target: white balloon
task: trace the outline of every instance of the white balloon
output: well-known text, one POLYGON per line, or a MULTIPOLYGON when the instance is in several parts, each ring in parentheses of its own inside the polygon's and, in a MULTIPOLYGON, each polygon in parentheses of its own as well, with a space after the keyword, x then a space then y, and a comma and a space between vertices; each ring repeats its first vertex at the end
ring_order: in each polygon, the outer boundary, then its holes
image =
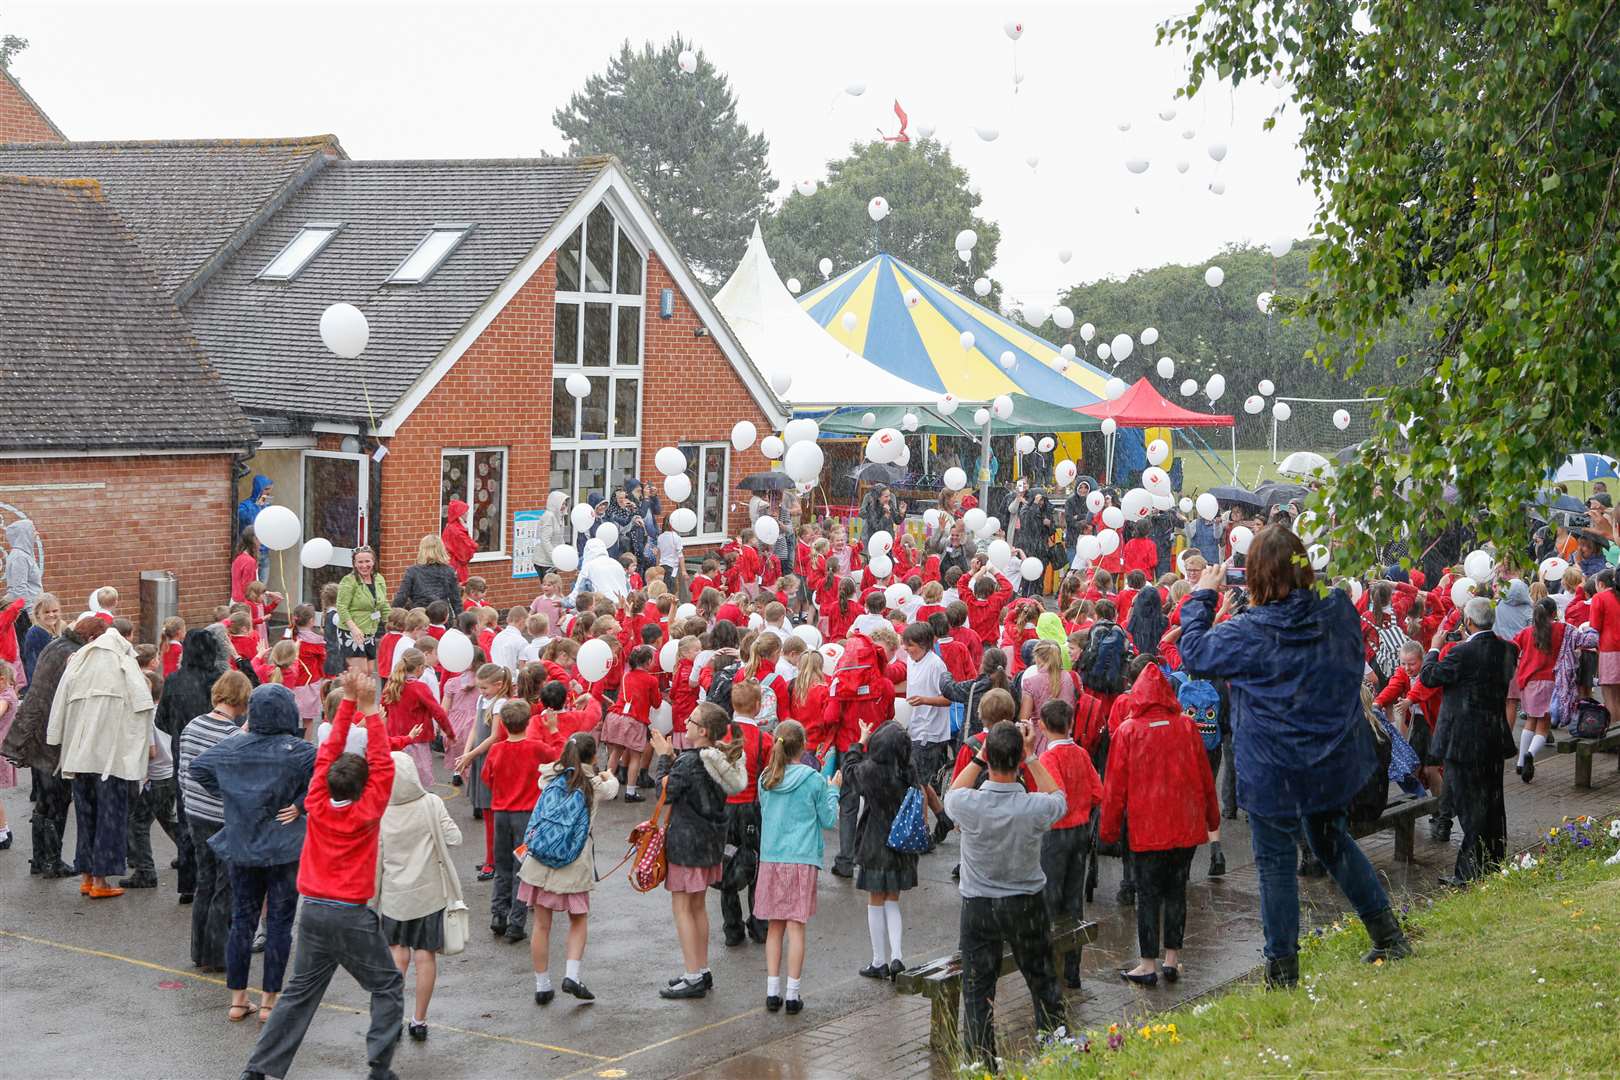
POLYGON ((1107 343, 1100 343, 1097 347, 1096 352, 1099 360, 1108 360, 1111 355, 1111 346, 1107 343))
POLYGON ((818 263, 818 269, 824 278, 829 276, 833 267, 833 264, 830 258, 822 257, 818 263))
POLYGON ((825 462, 824 452, 817 442, 811 441, 802 441, 787 447, 783 461, 783 471, 791 478, 799 483, 810 483, 819 477, 825 462))
POLYGON ((321 569, 329 564, 334 550, 331 542, 323 538, 312 538, 304 543, 300 552, 300 562, 303 567, 310 569, 321 569))
POLYGON ((1192 499, 1184 496, 1179 500, 1178 507, 1181 514, 1186 515, 1191 514, 1194 509, 1194 503, 1192 499))
POLYGON ((696 604, 688 602, 682 604, 677 607, 675 614, 676 620, 682 620, 690 618, 696 614, 696 604))
POLYGON ((618 526, 613 522, 604 520, 597 527, 594 539, 600 541, 605 548, 611 548, 617 543, 620 533, 618 526))
POLYGON ((978 537, 983 538, 988 537, 993 535, 1001 530, 1001 524, 1000 519, 994 516, 986 517, 985 521, 978 533, 978 537))
POLYGON ((804 196, 809 196, 813 194, 817 187, 817 181, 812 178, 805 178, 798 181, 796 185, 796 189, 798 193, 804 196))
POLYGON ((1119 506, 1107 506, 1101 512, 1102 522, 1108 529, 1117 529, 1123 526, 1126 516, 1124 510, 1119 506))
POLYGON ((857 80, 847 84, 845 88, 845 92, 852 97, 858 97, 864 94, 866 89, 866 85, 863 81, 857 80))
POLYGON ((970 331, 963 331, 959 337, 960 344, 964 350, 971 350, 974 346, 976 339, 974 334, 970 331))
POLYGON ((1341 583, 1346 590, 1352 603, 1358 603, 1363 591, 1360 581, 1353 578, 1349 578, 1341 583))
POLYGON ((1144 158, 1132 158, 1126 160, 1125 165, 1129 172, 1140 175, 1146 171, 1149 167, 1149 161, 1144 158))
POLYGON ((972 252, 968 250, 958 250, 957 253, 959 260, 965 264, 971 263, 972 257, 972 252))
POLYGON ((473 641, 458 629, 450 628, 438 640, 438 664, 448 672, 457 673, 466 671, 473 661, 475 648, 473 641))
POLYGON ((1477 586, 1476 581, 1469 577, 1465 576, 1454 580, 1450 591, 1449 596, 1454 607, 1463 608, 1475 594, 1477 586))
POLYGON ((1186 127, 1181 133, 1181 138, 1189 141, 1195 138, 1197 133, 1195 129, 1191 127, 1186 127))
POLYGON ((873 222, 881 222, 889 213, 890 208, 886 199, 881 196, 874 196, 868 203, 867 211, 870 218, 873 222))
POLYGON ((1150 326, 1144 329, 1140 335, 1140 340, 1143 345, 1152 345, 1158 342, 1159 337, 1159 333, 1156 328, 1150 326))
POLYGON ((912 595, 909 586, 902 582, 894 582, 885 588, 884 595, 887 607, 892 610, 900 608, 910 600, 912 595))
POLYGON ((1224 270, 1218 266, 1212 266, 1206 269, 1204 276, 1204 280, 1209 287, 1216 288, 1220 287, 1224 281, 1224 270))
POLYGON ((1263 314, 1269 314, 1274 296, 1273 292, 1267 291, 1263 291, 1256 296, 1256 305, 1258 310, 1263 314))
POLYGON ((998 139, 1000 133, 998 128, 990 126, 980 126, 975 128, 976 135, 983 141, 988 142, 993 142, 998 139))
POLYGON ((562 544, 554 547, 551 552, 551 560, 556 569, 561 572, 566 573, 575 571, 579 565, 579 552, 572 544, 562 544))
POLYGON ((658 655, 659 667, 664 673, 673 672, 678 661, 679 641, 671 639, 660 648, 658 655))
POLYGON ((992 284, 988 278, 984 277, 980 277, 974 281, 973 289, 976 295, 982 298, 988 296, 992 289, 992 284))
POLYGON ((877 530, 867 540, 867 550, 870 556, 874 556, 890 553, 893 549, 893 536, 886 530, 877 530))
POLYGON ((893 428, 882 428, 869 437, 865 450, 867 460, 884 464, 896 461, 904 448, 904 440, 901 432, 893 428))
POLYGON ((1049 436, 1045 436, 1040 439, 1037 445, 1038 450, 1042 453, 1050 453, 1056 447, 1055 439, 1049 436))
POLYGON ((1229 538, 1232 550, 1235 554, 1246 555, 1250 548, 1254 535, 1252 530, 1245 526, 1237 526, 1230 531, 1229 538))
POLYGON ((744 451, 754 444, 757 434, 756 426, 751 421, 743 420, 734 425, 731 434, 731 443, 735 451, 744 451))
POLYGON ((991 417, 990 410, 986 408, 980 408, 975 411, 974 418, 974 424, 981 427, 988 423, 991 417))
POLYGON ((998 395, 993 401, 991 405, 992 414, 998 419, 1005 421, 1010 419, 1013 413, 1013 403, 1009 395, 998 395))
POLYGON ((612 662, 613 657, 612 650, 607 641, 601 638, 592 638, 581 645, 576 656, 576 666, 579 673, 587 682, 592 683, 599 681, 605 676, 612 662))
POLYGON ((804 624, 794 628, 793 634, 803 640, 809 649, 818 649, 822 643, 822 637, 818 628, 809 624, 804 624))
POLYGON ((905 293, 903 298, 905 303, 908 308, 914 308, 920 305, 922 301, 922 297, 919 291, 915 289, 908 289, 905 293))
POLYGON ((1209 145, 1208 150, 1208 154, 1215 162, 1222 162, 1227 155, 1228 149, 1226 144, 1221 142, 1214 142, 1209 145))
POLYGON ((565 383, 565 390, 572 396, 578 399, 584 398, 590 393, 591 385, 590 381, 583 373, 574 373, 567 376, 565 383))
POLYGON ((988 546, 987 555, 991 563, 996 566, 1004 566, 1011 558, 1011 548, 1007 541, 999 538, 992 541, 988 546))
POLYGON ((930 532, 939 527, 941 516, 941 511, 937 508, 931 508, 925 510, 923 514, 924 521, 927 528, 930 532))
POLYGON ((987 520, 987 514, 982 508, 974 507, 965 512, 962 518, 963 524, 968 533, 975 534, 982 530, 987 520))
POLYGON ((1018 454, 1023 455, 1027 455, 1035 450, 1035 441, 1033 437, 1026 434, 1018 436, 1015 441, 1015 449, 1018 454))
POLYGON ((1112 529, 1106 529, 1096 536, 1099 547, 1099 553, 1105 556, 1111 554, 1120 547, 1121 540, 1119 534, 1112 529))
POLYGON ((1055 477, 1060 487, 1067 487, 1075 481, 1078 472, 1076 464, 1072 461, 1064 460, 1056 463, 1054 470, 1055 477))
POLYGON ((1105 395, 1107 400, 1118 400, 1127 392, 1128 386, 1123 379, 1116 377, 1110 377, 1105 384, 1105 395))
POLYGON ((1008 38, 1016 42, 1024 34, 1024 26, 1019 20, 1009 20, 1004 23, 1004 32, 1008 38))
POLYGON ((1131 121, 1127 120, 1117 122, 1116 126, 1118 131, 1122 132, 1127 132, 1131 129, 1132 125, 1131 121))
POLYGON ((363 352, 369 340, 369 325, 363 313, 354 305, 346 303, 336 303, 326 308, 319 321, 319 330, 322 341, 330 351, 344 359, 356 359, 363 352))
POLYGON ((794 277, 790 277, 786 282, 786 286, 791 294, 797 295, 802 289, 802 284, 798 278, 794 277))
POLYGON ((1340 430, 1346 430, 1349 426, 1351 421, 1351 417, 1347 410, 1339 409, 1333 413, 1333 422, 1336 428, 1340 430))
POLYGON ((1049 312, 1046 306, 1038 303, 1030 303, 1024 305, 1022 309, 1022 317, 1027 324, 1032 327, 1039 327, 1047 320, 1049 312))
POLYGON ((1134 342, 1129 334, 1120 333, 1113 338, 1110 347, 1112 356, 1117 360, 1122 361, 1129 358, 1134 349, 1134 342))
POLYGON ((1213 521, 1217 516, 1220 510, 1217 498, 1211 493, 1204 492, 1197 496, 1195 506, 1198 516, 1206 521, 1213 521))
POLYGON ((1142 487, 1153 496, 1167 496, 1171 494, 1171 479, 1164 469, 1154 465, 1144 470, 1142 476, 1142 487))
POLYGON ((1252 395, 1245 399, 1243 406, 1244 411, 1250 415, 1254 415, 1260 413, 1264 409, 1265 403, 1264 399, 1258 395, 1252 395))
POLYGON ((1287 402, 1278 401, 1273 404, 1272 413, 1275 419, 1280 422, 1289 420, 1291 416, 1291 407, 1287 402))
POLYGON ((947 469, 942 477, 945 488, 952 491, 958 491, 966 487, 967 479, 965 471, 959 467, 953 467, 947 469))
POLYGON ((1086 507, 1093 514, 1098 514, 1104 509, 1105 499, 1103 492, 1096 490, 1089 492, 1086 498, 1086 507))
POLYGON ((1106 436, 1110 436, 1114 435, 1117 429, 1117 422, 1114 418, 1110 417, 1102 420, 1100 426, 1100 431, 1106 436))
POLYGON ((870 427, 875 427, 876 423, 876 413, 869 411, 863 414, 861 422, 863 426, 870 427))
POLYGON ((1075 317, 1072 310, 1064 305, 1058 305, 1051 310, 1052 322, 1060 329, 1068 329, 1073 326, 1075 317))
POLYGON ((1465 574, 1476 582, 1489 580, 1495 567, 1495 561, 1490 552, 1480 549, 1468 553, 1463 563, 1465 574))
POLYGON ((685 534, 690 533, 696 528, 697 522, 696 514, 692 509, 685 507, 677 507, 670 515, 669 522, 677 533, 685 534))
POLYGON ((1067 264, 1072 258, 1072 250, 1065 248, 1058 250, 1057 255, 1058 259, 1061 264, 1067 264))
POLYGON ((1135 521, 1146 517, 1152 511, 1152 494, 1144 488, 1133 488, 1125 493, 1121 499, 1121 509, 1126 520, 1135 521))
POLYGON ((576 531, 583 532, 588 532, 596 521, 594 508, 582 502, 576 505, 570 515, 570 520, 576 531))
POLYGON ((1226 190, 1226 184, 1224 180, 1218 178, 1209 183, 1209 189, 1212 194, 1219 196, 1224 194, 1226 190))
POLYGON ((1275 385, 1272 380, 1266 379, 1262 379, 1258 384, 1257 389, 1261 395, 1269 397, 1275 393, 1275 385))
POLYGON ((697 66, 697 59, 694 52, 690 50, 683 50, 678 55, 677 61, 679 70, 683 73, 689 75, 695 73, 697 66))
POLYGON ((1066 360, 1071 360, 1075 359, 1077 352, 1076 347, 1071 343, 1065 343, 1060 350, 1060 356, 1066 360))
POLYGON ((859 324, 858 316, 853 312, 846 312, 841 315, 840 321, 841 325, 846 332, 853 332, 859 324))
POLYGON ((666 477, 683 474, 687 471, 687 462, 684 454, 678 448, 667 446, 659 449, 655 455, 654 462, 656 468, 666 477))
POLYGON ((1539 573, 1542 580, 1550 583, 1560 581, 1569 568, 1569 563, 1563 559, 1556 556, 1552 556, 1542 561, 1539 567, 1539 573))
POLYGON ((270 550, 285 550, 297 543, 301 534, 301 524, 297 515, 287 507, 273 504, 260 510, 252 526, 259 543, 270 550))
POLYGON ((780 460, 785 454, 785 444, 781 438, 771 434, 760 441, 760 453, 771 461, 780 460))
POLYGON ((1016 354, 1010 350, 1005 350, 998 356, 998 364, 1005 370, 1010 370, 1016 366, 1016 354))
POLYGON ((1020 567, 1020 576, 1026 581, 1036 581, 1044 575, 1044 565, 1039 558, 1031 556, 1024 559, 1020 567))
POLYGON ((1088 322, 1081 326, 1080 334, 1083 341, 1089 343, 1093 338, 1095 334, 1095 326, 1088 322))
POLYGON ((753 526, 757 539, 767 545, 773 545, 781 535, 781 527, 779 523, 773 516, 763 515, 754 520, 753 526))
POLYGON ((1313 544, 1307 550, 1308 559, 1313 570, 1319 572, 1325 570, 1329 561, 1329 552, 1325 545, 1313 544))
POLYGON ((1152 501, 1153 509, 1161 511, 1168 511, 1174 507, 1175 501, 1172 495, 1167 494, 1165 495, 1152 495, 1152 501))
POLYGON ((1183 397, 1189 397, 1197 393, 1198 385, 1195 379, 1187 378, 1181 383, 1180 392, 1183 397))
POLYGON ((1175 363, 1172 357, 1166 356, 1160 358, 1157 362, 1156 369, 1160 378, 1168 380, 1173 378, 1175 373, 1175 363))
POLYGON ((979 238, 975 230, 969 229, 964 229, 958 233, 955 239, 955 249, 959 251, 974 249, 979 238))
POLYGON ((1175 164, 1176 171, 1180 174, 1184 174, 1188 172, 1190 168, 1190 161, 1183 159, 1178 159, 1175 164))
POLYGON ((1270 245, 1270 253, 1275 258, 1281 258, 1287 255, 1291 250, 1293 242, 1291 238, 1287 236, 1280 236, 1272 241, 1270 245))
POLYGON ((1224 376, 1219 373, 1211 375, 1205 386, 1205 392, 1212 404, 1222 396, 1226 387, 1224 376))
POLYGON ((951 416, 958 409, 960 402, 954 394, 946 393, 940 397, 936 407, 938 412, 943 416, 951 416))
POLYGON ((893 570, 892 559, 886 555, 872 556, 869 562, 869 568, 874 578, 881 580, 890 576, 893 570))
POLYGON ((1168 122, 1173 120, 1177 114, 1177 110, 1173 107, 1168 107, 1157 114, 1162 121, 1168 122))
POLYGON ((684 502, 691 494, 692 488, 690 477, 684 473, 664 478, 663 487, 665 495, 674 503, 684 502))
POLYGON ((1101 543, 1096 535, 1084 534, 1076 538, 1076 547, 1075 564, 1079 566, 1095 561, 1101 555, 1101 543))
POLYGON ((548 495, 547 502, 547 510, 554 512, 558 512, 565 506, 568 500, 568 496, 565 492, 558 490, 554 490, 548 495))
POLYGON ((1170 457, 1170 449, 1168 443, 1162 439, 1155 439, 1146 446, 1146 457, 1151 466, 1160 466, 1170 457))
POLYGON ((785 446, 791 447, 800 442, 816 440, 820 435, 819 425, 816 420, 807 418, 800 418, 789 421, 784 428, 782 436, 785 446))

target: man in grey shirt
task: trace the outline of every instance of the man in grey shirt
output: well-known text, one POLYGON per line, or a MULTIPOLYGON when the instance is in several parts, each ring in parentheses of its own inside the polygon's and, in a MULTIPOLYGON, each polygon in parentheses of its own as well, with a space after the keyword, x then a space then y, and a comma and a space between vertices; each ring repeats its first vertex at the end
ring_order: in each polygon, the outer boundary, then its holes
POLYGON ((992 1010, 1003 947, 1010 948, 1035 1005, 1037 1031, 1051 1032, 1068 1025, 1051 948, 1049 918, 1043 896, 1046 877, 1040 865, 1041 838, 1066 811, 1065 796, 1033 752, 1036 736, 1033 724, 1004 722, 994 725, 985 738, 982 757, 975 757, 957 776, 943 803, 961 833, 961 870, 959 887, 962 898, 959 939, 963 973, 964 1038, 967 1061, 992 1066, 996 1059, 992 1010), (1021 761, 1037 788, 1028 792, 1020 781, 1021 761), (975 785, 987 770, 989 779, 975 790, 975 785))

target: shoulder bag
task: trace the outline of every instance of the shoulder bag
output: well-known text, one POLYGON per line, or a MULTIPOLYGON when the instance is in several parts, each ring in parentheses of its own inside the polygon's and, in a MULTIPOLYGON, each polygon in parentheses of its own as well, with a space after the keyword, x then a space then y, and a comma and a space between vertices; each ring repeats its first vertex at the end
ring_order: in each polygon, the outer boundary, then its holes
POLYGON ((436 815, 433 824, 433 839, 435 852, 448 901, 443 914, 443 944, 439 951, 442 955, 453 956, 463 952, 468 941, 470 916, 459 880, 455 871, 436 815))

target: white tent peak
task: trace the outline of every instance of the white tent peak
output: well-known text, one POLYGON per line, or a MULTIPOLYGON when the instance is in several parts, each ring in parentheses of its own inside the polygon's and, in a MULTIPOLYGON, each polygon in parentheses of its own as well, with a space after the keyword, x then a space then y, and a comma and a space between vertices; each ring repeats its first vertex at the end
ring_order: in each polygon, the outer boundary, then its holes
POLYGON ((941 393, 904 380, 850 351, 805 312, 783 283, 768 254, 757 220, 748 245, 733 273, 712 299, 756 365, 766 373, 781 369, 792 373, 792 382, 782 401, 790 406, 923 405, 936 403, 941 393))

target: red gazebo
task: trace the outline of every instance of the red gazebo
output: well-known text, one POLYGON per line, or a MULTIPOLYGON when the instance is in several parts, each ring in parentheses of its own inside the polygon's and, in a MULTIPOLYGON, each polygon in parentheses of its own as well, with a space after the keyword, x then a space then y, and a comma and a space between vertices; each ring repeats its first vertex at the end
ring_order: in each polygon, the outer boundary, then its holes
MULTIPOLYGON (((1153 387, 1147 377, 1142 377, 1119 398, 1079 407, 1075 411, 1100 420, 1113 420, 1116 426, 1135 428, 1164 427, 1168 428, 1227 427, 1232 429, 1234 470, 1236 463, 1235 428, 1233 415, 1197 413, 1183 408, 1168 400, 1153 387)), ((1110 481, 1113 453, 1113 435, 1109 434, 1108 464, 1110 481)))

